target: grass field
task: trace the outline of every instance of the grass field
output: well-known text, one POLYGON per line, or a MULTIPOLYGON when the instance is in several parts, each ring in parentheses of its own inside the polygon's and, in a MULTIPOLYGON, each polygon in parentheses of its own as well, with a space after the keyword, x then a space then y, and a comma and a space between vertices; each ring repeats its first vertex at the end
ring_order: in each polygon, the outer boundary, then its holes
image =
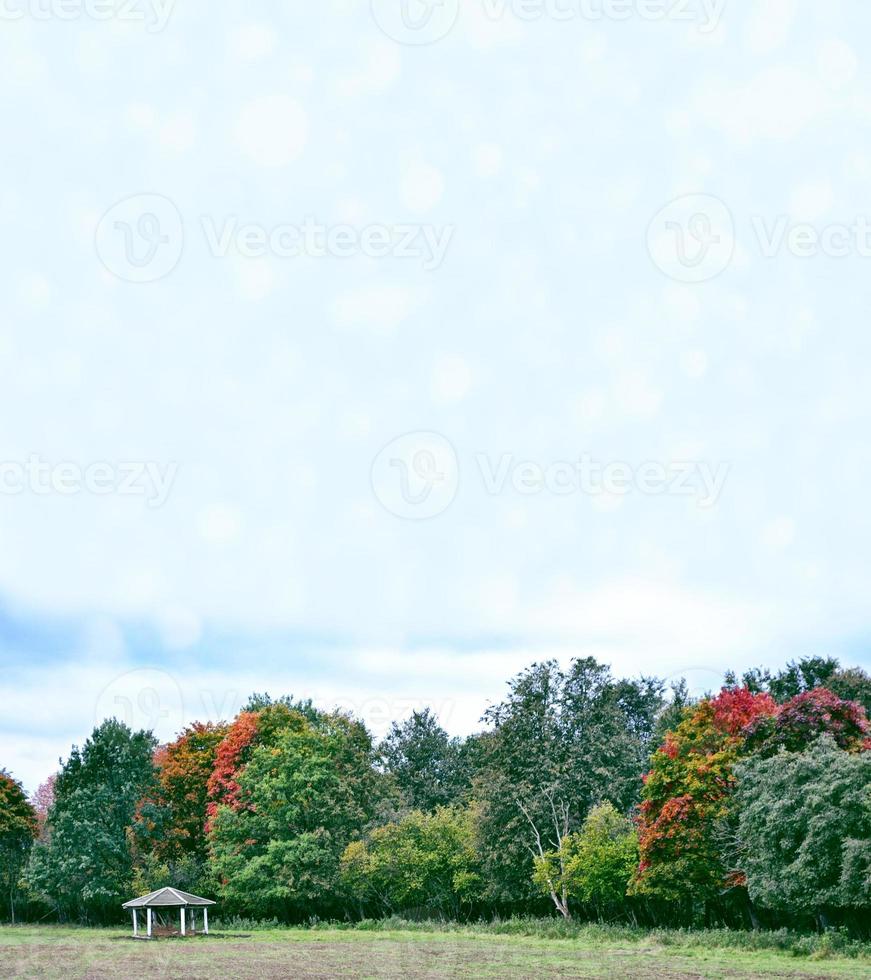
POLYGON ((0 977, 34 977, 73 980, 80 978, 254 978, 258 980, 330 978, 492 978, 594 978, 656 980, 663 978, 871 978, 871 959, 815 959, 774 951, 746 951, 696 947, 673 949, 653 940, 619 941, 601 938, 545 939, 520 936, 501 936, 467 932, 311 930, 263 930, 248 934, 224 932, 207 937, 145 941, 131 939, 127 931, 26 926, 0 929, 0 977))

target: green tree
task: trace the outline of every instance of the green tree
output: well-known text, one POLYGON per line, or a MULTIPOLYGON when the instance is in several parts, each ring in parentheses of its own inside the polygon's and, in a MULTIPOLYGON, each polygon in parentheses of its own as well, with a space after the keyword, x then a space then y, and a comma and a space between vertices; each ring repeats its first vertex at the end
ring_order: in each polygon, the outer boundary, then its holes
POLYGON ((842 908, 869 910, 871 901, 871 753, 851 753, 841 750, 830 736, 825 735, 804 752, 782 752, 771 758, 750 759, 736 767, 739 853, 751 897, 761 905, 773 909, 811 913, 824 917, 828 910, 842 908))
POLYGON ((574 898, 595 909, 600 918, 614 913, 625 903, 628 888, 637 868, 639 856, 637 833, 631 819, 620 814, 611 803, 603 803, 592 809, 578 832, 571 834, 564 839, 561 852, 549 851, 535 861, 534 881, 546 895, 555 887, 569 898, 574 898))
POLYGON ((343 854, 341 867, 342 881, 348 893, 363 909, 374 906, 381 911, 392 912, 419 910, 429 914, 460 915, 463 909, 481 897, 482 881, 476 830, 477 815, 474 808, 439 807, 432 813, 413 811, 399 821, 373 830, 364 841, 351 842, 343 854))
POLYGON ((655 749, 663 743, 668 732, 675 730, 699 701, 690 695, 686 680, 682 678, 670 685, 671 697, 663 706, 658 715, 653 739, 652 748, 655 749))
POLYGON ((8 899, 11 922, 15 923, 15 902, 24 868, 34 841, 39 831, 35 808, 29 802, 20 782, 16 780, 5 770, 0 770, 0 880, 4 894, 8 899))
MULTIPOLYGON (((497 900, 515 902, 536 896, 532 880, 533 860, 550 851, 560 853, 562 839, 579 828, 593 804, 608 800, 624 813, 636 801, 662 702, 662 684, 657 680, 614 681, 608 668, 589 658, 575 660, 565 672, 554 661, 533 666, 510 682, 508 697, 484 715, 494 728, 484 739, 482 768, 475 781, 474 794, 482 805, 482 835, 485 842, 485 862, 492 895, 497 900)), ((560 887, 549 895, 555 907, 566 917, 570 914, 560 887)))
POLYGON ((206 824, 209 780, 214 769, 218 746, 226 736, 229 726, 195 723, 187 728, 171 743, 162 746, 155 752, 156 779, 152 791, 139 802, 132 831, 136 870, 135 891, 152 891, 168 881, 185 890, 203 895, 214 889, 208 874, 206 824))
POLYGON ((261 712, 271 708, 278 708, 277 716, 280 717, 281 709, 286 709, 301 714, 313 723, 316 723, 321 715, 311 699, 297 699, 290 695, 285 695, 275 700, 269 693, 253 693, 249 698, 247 704, 242 708, 242 712, 261 712))
POLYGON ((402 723, 394 722, 389 733, 379 747, 382 768, 394 778, 408 807, 426 812, 462 801, 469 793, 469 775, 464 763, 461 740, 451 738, 428 708, 421 712, 416 711, 402 723))
POLYGON ((369 820, 377 801, 379 776, 374 769, 371 738, 363 725, 341 714, 318 715, 316 724, 299 712, 287 710, 282 728, 274 731, 267 742, 253 746, 248 763, 236 774, 238 791, 232 804, 220 803, 216 808, 209 835, 213 870, 222 885, 223 895, 232 907, 260 916, 301 917, 316 909, 334 911, 341 855, 352 838, 361 832, 369 820))
POLYGON ((129 898, 133 877, 133 862, 128 832, 133 823, 138 802, 154 785, 153 753, 157 742, 150 732, 141 731, 134 733, 123 723, 112 718, 96 728, 82 748, 74 746, 68 760, 62 767, 54 786, 54 799, 47 818, 47 839, 34 846, 30 878, 36 889, 65 916, 77 916, 83 920, 109 920, 118 916, 120 903, 129 898))
POLYGON ((837 671, 827 682, 827 687, 840 698, 856 702, 864 708, 867 715, 871 718, 871 676, 865 671, 860 668, 851 668, 837 671))
POLYGON ((732 689, 743 687, 754 693, 768 693, 780 704, 818 687, 831 687, 829 682, 839 671, 840 666, 837 659, 829 657, 804 657, 797 661, 790 661, 785 668, 775 674, 764 668, 754 668, 744 673, 739 684, 734 673, 730 672, 726 676, 726 687, 732 689))
POLYGON ((769 691, 776 701, 783 703, 818 687, 824 687, 839 668, 839 663, 836 659, 828 657, 805 657, 796 662, 791 662, 770 681, 769 691))

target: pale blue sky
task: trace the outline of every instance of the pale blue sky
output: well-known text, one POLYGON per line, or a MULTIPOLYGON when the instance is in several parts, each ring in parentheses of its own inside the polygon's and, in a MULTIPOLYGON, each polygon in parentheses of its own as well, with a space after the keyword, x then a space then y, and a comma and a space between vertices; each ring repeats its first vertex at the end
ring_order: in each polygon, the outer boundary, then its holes
POLYGON ((405 29, 398 0, 251 1, 223 10, 201 0, 117 8, 101 20, 85 0, 63 21, 49 0, 1 3, 0 384, 0 656, 4 709, 1 761, 32 788, 102 715, 116 711, 167 736, 187 720, 230 713, 251 690, 289 691, 357 709, 380 731, 388 717, 432 701, 452 731, 469 731, 508 677, 536 657, 595 654, 625 673, 689 674, 698 690, 716 686, 724 669, 825 652, 867 666, 871 473, 868 315, 871 254, 871 71, 861 52, 871 13, 858 3, 764 0, 718 4, 553 0, 533 5, 487 0, 409 7, 405 29), (669 476, 664 492, 586 493, 571 474, 582 457, 637 473, 648 462, 669 476), (306 222, 332 238, 298 255, 306 222), (139 465, 143 495, 123 491, 128 463, 139 465), (691 468, 688 493, 669 492, 679 463, 691 468), (716 500, 703 500, 704 477, 720 473, 716 500), (102 465, 103 491, 79 483, 102 465))

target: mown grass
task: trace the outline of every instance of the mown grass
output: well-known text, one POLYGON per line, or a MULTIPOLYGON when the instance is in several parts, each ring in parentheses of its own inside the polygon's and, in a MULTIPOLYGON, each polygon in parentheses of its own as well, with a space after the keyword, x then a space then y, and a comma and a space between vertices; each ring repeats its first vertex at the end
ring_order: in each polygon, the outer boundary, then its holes
MULTIPOLYGON (((609 925, 549 918, 518 917, 471 923, 437 920, 411 921, 395 917, 351 923, 317 922, 306 927, 311 931, 384 932, 527 937, 551 940, 572 940, 590 947, 632 943, 640 943, 678 949, 709 949, 780 952, 800 957, 824 958, 830 956, 871 960, 871 943, 851 938, 845 930, 831 930, 823 934, 806 934, 785 929, 749 931, 724 929, 650 929, 625 925, 609 925)), ((218 920, 218 927, 238 931, 288 930, 299 931, 300 927, 281 926, 277 921, 264 922, 236 918, 218 920)))
POLYGON ((133 941, 127 928, 93 929, 71 926, 24 926, 0 928, 0 977, 73 980, 77 978, 180 977, 191 980, 227 977, 263 980, 280 977, 311 978, 443 978, 505 980, 527 978, 614 978, 709 980, 774 977, 813 980, 828 978, 871 978, 871 950, 837 932, 822 936, 803 936, 785 931, 752 933, 723 930, 648 930, 547 920, 515 919, 484 923, 414 922, 389 919, 342 925, 318 923, 303 929, 234 920, 215 921, 211 936, 185 940, 133 941))

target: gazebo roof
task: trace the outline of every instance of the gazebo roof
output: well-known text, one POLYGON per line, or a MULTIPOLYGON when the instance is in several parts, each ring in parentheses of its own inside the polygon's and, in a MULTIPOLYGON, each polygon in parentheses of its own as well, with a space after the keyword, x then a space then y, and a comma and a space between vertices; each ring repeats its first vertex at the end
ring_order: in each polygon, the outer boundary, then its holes
POLYGON ((214 901, 196 896, 170 887, 166 887, 125 903, 122 907, 126 909, 138 908, 181 907, 203 907, 215 905, 214 901))

